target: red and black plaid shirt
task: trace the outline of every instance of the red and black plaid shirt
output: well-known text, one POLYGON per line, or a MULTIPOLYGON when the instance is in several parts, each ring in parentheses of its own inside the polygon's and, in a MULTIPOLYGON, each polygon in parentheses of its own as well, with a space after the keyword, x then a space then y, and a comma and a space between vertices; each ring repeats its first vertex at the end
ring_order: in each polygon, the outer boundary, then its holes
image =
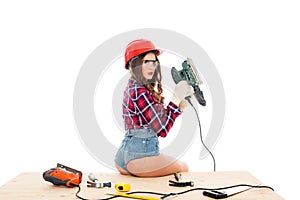
POLYGON ((162 103, 158 102, 152 95, 148 89, 144 87, 139 85, 134 79, 130 78, 127 87, 125 88, 122 107, 123 107, 123 117, 125 126, 125 130, 131 129, 150 128, 157 132, 158 136, 165 137, 173 125, 175 120, 182 112, 179 107, 172 102, 171 101, 165 109, 162 103))

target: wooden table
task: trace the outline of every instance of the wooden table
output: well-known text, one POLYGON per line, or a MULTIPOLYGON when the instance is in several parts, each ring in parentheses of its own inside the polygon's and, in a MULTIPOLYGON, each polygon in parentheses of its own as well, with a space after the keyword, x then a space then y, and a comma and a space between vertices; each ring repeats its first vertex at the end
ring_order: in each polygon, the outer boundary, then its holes
MULTIPOLYGON (((81 184, 81 191, 79 195, 88 199, 97 199, 111 197, 105 194, 108 193, 116 193, 114 186, 117 183, 129 183, 131 186, 131 191, 151 191, 163 193, 179 192, 198 187, 212 188, 219 187, 223 187, 242 183, 249 184, 260 184, 262 183, 246 171, 229 171, 225 172, 196 172, 182 173, 182 177, 183 181, 194 181, 194 187, 184 187, 182 188, 169 186, 169 180, 175 180, 173 175, 156 178, 140 178, 121 175, 117 173, 93 173, 101 182, 112 182, 112 188, 93 188, 87 187, 88 173, 83 175, 83 180, 81 184)), ((55 186, 50 183, 45 181, 42 177, 42 173, 32 172, 25 172, 27 173, 22 173, 4 185, 0 189, 0 199, 10 199, 8 200, 20 199, 24 200, 31 199, 43 199, 48 200, 67 199, 74 200, 78 199, 75 194, 79 188, 68 188, 61 186, 55 186)), ((270 189, 263 188, 263 189, 254 188, 233 196, 226 199, 235 199, 252 200, 256 199, 271 200, 284 199, 270 189)), ((177 196, 175 200, 207 199, 213 199, 202 195, 202 191, 197 190, 177 196)), ((136 194, 139 195, 154 197, 161 197, 156 195, 142 194, 136 194)), ((116 200, 127 199, 129 198, 120 197, 116 200)))

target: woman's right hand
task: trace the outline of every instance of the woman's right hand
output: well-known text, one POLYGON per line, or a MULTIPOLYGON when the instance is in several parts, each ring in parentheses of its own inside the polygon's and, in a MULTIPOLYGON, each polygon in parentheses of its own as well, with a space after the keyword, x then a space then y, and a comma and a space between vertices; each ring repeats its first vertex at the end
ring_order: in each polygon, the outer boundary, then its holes
POLYGON ((187 81, 181 81, 176 85, 173 96, 171 101, 178 106, 180 103, 184 98, 193 94, 193 87, 188 84, 187 81))

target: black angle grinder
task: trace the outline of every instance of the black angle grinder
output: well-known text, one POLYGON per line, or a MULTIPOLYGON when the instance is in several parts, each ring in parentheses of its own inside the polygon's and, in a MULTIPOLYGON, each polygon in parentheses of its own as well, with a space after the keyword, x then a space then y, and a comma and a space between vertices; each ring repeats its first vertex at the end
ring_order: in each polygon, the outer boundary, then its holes
MULTIPOLYGON (((194 90, 194 95, 201 106, 206 106, 206 100, 204 99, 203 92, 200 90, 199 85, 202 83, 197 72, 197 70, 194 65, 191 59, 189 58, 182 63, 182 70, 178 71, 175 67, 172 67, 171 71, 172 77, 173 79, 176 84, 181 81, 184 80, 188 82, 188 84, 192 86, 194 90)), ((191 99, 189 98, 191 97, 186 97, 187 100, 191 99)))

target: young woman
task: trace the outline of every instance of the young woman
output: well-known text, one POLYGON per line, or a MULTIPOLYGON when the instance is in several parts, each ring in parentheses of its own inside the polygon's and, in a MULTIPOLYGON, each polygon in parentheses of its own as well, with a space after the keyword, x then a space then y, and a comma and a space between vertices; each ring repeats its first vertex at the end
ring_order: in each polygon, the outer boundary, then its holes
POLYGON ((177 117, 181 114, 183 109, 188 105, 184 98, 191 95, 193 91, 192 87, 188 85, 186 81, 181 81, 176 85, 172 99, 164 109, 164 98, 162 95, 163 90, 161 80, 162 79, 160 63, 158 57, 163 51, 156 49, 152 42, 148 40, 141 39, 135 40, 128 44, 125 53, 125 68, 129 69, 131 76, 125 89, 122 106, 124 123, 126 133, 121 145, 115 157, 115 161, 116 167, 121 174, 128 174, 143 177, 152 177, 168 175, 178 172, 183 172, 188 171, 188 166, 184 163, 166 155, 160 154, 159 150, 158 137, 165 137, 173 125, 177 117))

